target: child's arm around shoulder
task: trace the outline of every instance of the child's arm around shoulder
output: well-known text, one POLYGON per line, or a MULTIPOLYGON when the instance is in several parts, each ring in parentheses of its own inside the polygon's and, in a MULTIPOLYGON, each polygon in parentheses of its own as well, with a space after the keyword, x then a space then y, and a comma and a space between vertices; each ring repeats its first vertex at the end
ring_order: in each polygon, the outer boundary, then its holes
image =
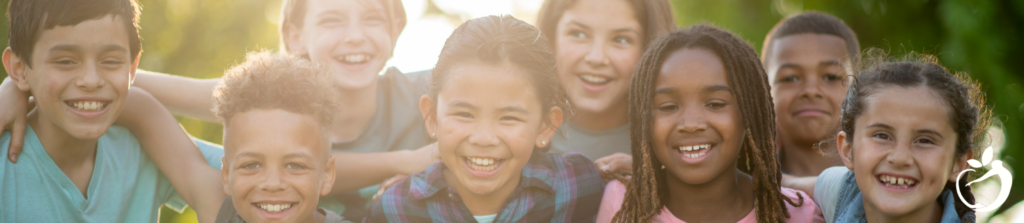
POLYGON ((571 219, 567 222, 594 222, 599 212, 605 190, 605 183, 600 174, 593 161, 579 153, 571 152, 562 155, 548 154, 549 157, 558 156, 567 164, 565 169, 559 173, 557 173, 559 180, 566 180, 575 181, 569 185, 575 185, 571 189, 572 197, 576 201, 569 203, 576 205, 572 209, 572 216, 566 216, 566 219, 571 219))
POLYGON ((221 204, 225 197, 222 184, 220 172, 208 164, 207 160, 197 146, 180 126, 175 118, 149 94, 145 91, 137 88, 132 88, 129 93, 125 107, 115 124, 126 127, 135 134, 144 150, 153 161, 161 172, 165 175, 181 198, 192 207, 195 211, 200 222, 213 222, 221 204))
POLYGON ((814 200, 820 209, 826 221, 831 223, 834 216, 838 200, 839 192, 844 182, 844 178, 850 171, 846 166, 837 166, 835 167, 831 167, 823 171, 817 178, 813 189, 815 193, 814 200))
POLYGON ((148 71, 138 70, 133 86, 144 89, 157 99, 164 106, 173 113, 212 122, 219 123, 219 120, 211 110, 213 106, 213 90, 221 80, 220 78, 212 79, 196 79, 185 77, 159 73, 148 71))

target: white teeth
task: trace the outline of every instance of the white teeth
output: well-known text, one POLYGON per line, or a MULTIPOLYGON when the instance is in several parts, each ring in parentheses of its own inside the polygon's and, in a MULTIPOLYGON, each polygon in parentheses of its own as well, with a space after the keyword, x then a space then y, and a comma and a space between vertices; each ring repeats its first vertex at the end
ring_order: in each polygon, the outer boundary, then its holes
POLYGON ((477 170, 489 171, 497 168, 497 163, 499 160, 491 158, 482 158, 466 157, 467 162, 470 168, 477 170))
POLYGON ((682 146, 678 147, 679 150, 684 151, 695 151, 699 150, 706 149, 710 148, 710 144, 702 144, 704 145, 686 146, 682 146))
POLYGON ((258 207, 265 210, 269 212, 280 212, 284 210, 286 210, 291 207, 291 204, 257 204, 258 207))
POLYGON ((349 55, 345 55, 343 58, 344 62, 351 63, 362 63, 366 61, 369 57, 368 55, 362 54, 351 54, 349 55))
POLYGON ((586 82, 596 84, 603 84, 609 82, 610 80, 611 79, 599 76, 584 74, 579 76, 581 77, 580 78, 586 82))
POLYGON ((80 101, 69 104, 73 107, 78 110, 87 111, 94 111, 102 109, 105 105, 105 103, 103 102, 91 101, 86 102, 80 101))
POLYGON ((886 184, 886 186, 893 186, 905 188, 915 185, 916 181, 915 180, 906 178, 890 176, 880 176, 879 179, 882 183, 886 184))

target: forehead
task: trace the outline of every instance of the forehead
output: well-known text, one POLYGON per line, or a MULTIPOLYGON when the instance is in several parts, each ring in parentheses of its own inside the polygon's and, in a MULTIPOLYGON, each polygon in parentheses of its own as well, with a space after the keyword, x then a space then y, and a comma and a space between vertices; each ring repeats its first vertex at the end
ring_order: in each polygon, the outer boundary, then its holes
POLYGON ((668 56, 663 63, 658 75, 656 83, 657 86, 679 86, 680 90, 685 91, 702 89, 706 86, 713 85, 719 85, 728 86, 727 76, 724 65, 717 55, 709 50, 701 48, 690 48, 677 50, 668 56))
POLYGON ((625 0, 578 0, 563 13, 559 27, 563 27, 570 22, 577 22, 595 29, 617 29, 630 28, 642 33, 642 27, 636 18, 636 14, 631 4, 625 0))
POLYGON ((129 42, 128 33, 121 17, 113 15, 107 15, 98 19, 86 20, 75 25, 67 26, 56 26, 51 29, 45 29, 40 32, 33 51, 43 53, 33 54, 39 56, 44 56, 51 48, 61 45, 69 45, 78 47, 87 50, 95 50, 112 46, 118 46, 124 49, 124 53, 129 53, 129 42))
POLYGON ((508 63, 503 63, 494 65, 475 62, 453 65, 445 84, 438 94, 439 105, 451 100, 461 100, 484 106, 498 106, 519 105, 530 109, 541 107, 534 87, 528 79, 530 75, 517 67, 508 63))
POLYGON ((254 109, 235 114, 227 123, 224 140, 226 154, 233 154, 243 151, 257 150, 256 151, 285 153, 284 149, 293 150, 297 149, 308 150, 314 154, 326 154, 330 146, 322 131, 325 131, 314 118, 307 115, 298 114, 278 109, 268 110, 254 109))
POLYGON ((817 64, 823 61, 838 61, 849 64, 849 57, 846 42, 841 38, 837 36, 825 34, 805 33, 801 34, 789 35, 775 40, 771 43, 773 48, 769 62, 774 64, 795 63, 800 63, 817 64))
POLYGON ((373 10, 380 11, 384 10, 381 0, 308 0, 306 9, 309 13, 306 14, 314 16, 319 14, 328 12, 343 13, 360 13, 373 10))
POLYGON ((881 123, 900 129, 930 129, 951 134, 955 133, 950 122, 951 118, 950 108, 937 92, 927 87, 919 86, 907 88, 896 86, 882 86, 864 99, 864 112, 857 120, 858 125, 863 126, 881 123))

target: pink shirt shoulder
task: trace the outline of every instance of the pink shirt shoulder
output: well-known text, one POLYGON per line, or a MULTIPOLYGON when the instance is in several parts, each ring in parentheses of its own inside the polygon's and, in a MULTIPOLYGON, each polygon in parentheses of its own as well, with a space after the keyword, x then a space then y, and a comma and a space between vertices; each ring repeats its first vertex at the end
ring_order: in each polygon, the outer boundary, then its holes
MULTIPOLYGON (((799 207, 795 207, 787 203, 786 205, 791 217, 786 222, 798 222, 802 223, 807 222, 824 222, 822 215, 813 200, 804 192, 788 188, 782 187, 782 194, 788 197, 795 202, 800 202, 796 194, 800 194, 803 198, 803 204, 799 207)), ((596 222, 601 223, 611 222, 612 218, 621 207, 626 190, 625 185, 618 181, 613 180, 606 185, 596 222)), ((670 213, 667 208, 663 207, 660 214, 653 218, 651 222, 678 223, 686 223, 670 213)), ((756 212, 752 211, 737 223, 756 223, 756 212)))

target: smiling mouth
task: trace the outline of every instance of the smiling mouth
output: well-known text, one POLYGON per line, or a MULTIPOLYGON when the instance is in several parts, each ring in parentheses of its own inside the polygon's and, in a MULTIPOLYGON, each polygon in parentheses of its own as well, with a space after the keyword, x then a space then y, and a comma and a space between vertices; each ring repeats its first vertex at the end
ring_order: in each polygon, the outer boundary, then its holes
POLYGON ((917 179, 906 177, 900 177, 883 174, 875 176, 877 181, 887 187, 900 188, 905 189, 914 187, 919 182, 917 179))
POLYGON ((342 63, 352 65, 360 65, 369 62, 370 58, 372 58, 372 55, 366 54, 345 54, 347 55, 342 55, 335 58, 337 60, 342 63))
POLYGON ((252 203, 254 206, 270 213, 278 213, 283 212, 290 209, 292 207, 298 203, 285 203, 281 204, 261 203, 252 203))
POLYGON ((65 105, 66 104, 76 110, 90 112, 103 110, 109 103, 102 101, 94 101, 88 100, 86 101, 65 101, 65 105))
POLYGON ((702 145, 682 146, 677 147, 678 151, 685 157, 690 158, 697 158, 705 156, 710 149, 715 145, 713 144, 700 144, 702 145))
POLYGON ((613 79, 596 75, 586 74, 579 74, 578 76, 580 80, 581 80, 586 83, 596 85, 601 85, 606 84, 613 80, 613 79))
POLYGON ((504 160, 502 159, 487 158, 481 157, 463 157, 464 160, 469 168, 473 170, 482 171, 491 171, 497 169, 504 160))

